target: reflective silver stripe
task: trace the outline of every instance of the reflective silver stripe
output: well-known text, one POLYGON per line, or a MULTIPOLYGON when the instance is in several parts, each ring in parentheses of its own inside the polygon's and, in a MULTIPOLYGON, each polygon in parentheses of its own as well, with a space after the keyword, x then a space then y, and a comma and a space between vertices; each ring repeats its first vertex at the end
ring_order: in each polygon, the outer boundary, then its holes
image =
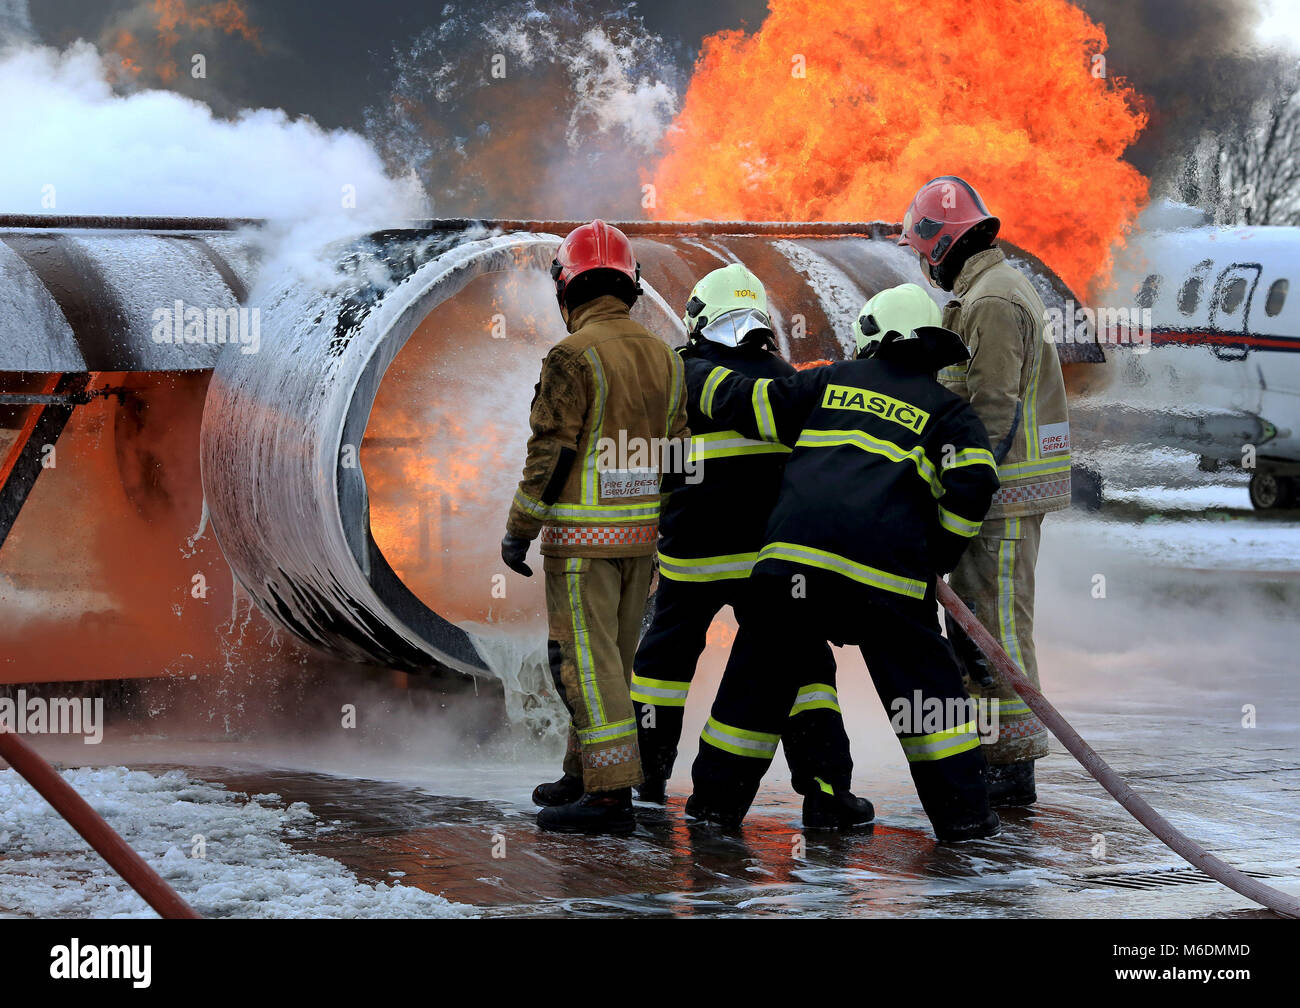
POLYGON ((940 506, 939 511, 939 517, 941 526, 948 531, 965 538, 971 538, 978 534, 983 522, 972 522, 940 506))
POLYGON ((550 507, 547 517, 559 520, 581 520, 588 519, 608 521, 656 521, 659 517, 660 503, 657 499, 648 503, 629 505, 607 505, 557 504, 550 507))
POLYGON ((1018 717, 1033 714, 1032 710, 1027 703, 1020 699, 978 698, 977 702, 982 713, 990 716, 994 714, 1018 717))
POLYGON ((691 437, 690 460, 697 461, 718 458, 779 453, 788 454, 792 450, 783 444, 746 438, 735 431, 724 431, 705 434, 691 437))
POLYGON ((985 449, 975 448, 961 449, 954 455, 952 461, 942 466, 943 471, 977 464, 984 464, 997 469, 997 464, 991 452, 985 449))
POLYGON ((736 755, 747 756, 764 759, 771 759, 774 755, 780 740, 779 735, 747 731, 730 727, 710 717, 706 723, 701 735, 701 739, 736 755))
POLYGON ((1000 478, 1006 480, 1017 480, 1032 476, 1049 475, 1069 471, 1071 467, 1071 462, 1069 453, 1040 460, 1004 464, 998 468, 1000 478))
POLYGON ((956 727, 931 734, 909 737, 901 737, 900 742, 907 758, 910 762, 937 760, 971 750, 979 746, 980 741, 973 721, 956 727))
POLYGON ((694 559, 679 559, 667 556, 661 552, 659 556, 660 574, 675 580, 694 580, 699 581, 748 576, 758 557, 758 553, 740 554, 694 559))
POLYGON ((776 442, 780 439, 777 436, 776 427, 768 390, 772 379, 757 379, 754 384, 752 399, 756 424, 760 437, 763 441, 776 442))
POLYGON ((666 435, 672 435, 673 418, 679 406, 684 383, 684 364, 680 354, 671 351, 673 377, 671 393, 665 427, 666 435))
POLYGON ((828 709, 840 711, 836 689, 824 684, 812 684, 803 688, 796 698, 790 716, 810 710, 819 709, 828 709))
POLYGON ((700 409, 703 414, 712 418, 712 411, 713 398, 720 383, 729 375, 733 373, 730 369, 717 365, 710 373, 703 387, 700 400, 700 409))
POLYGON ((926 582, 895 575, 830 552, 783 542, 775 542, 763 547, 758 560, 777 559, 805 564, 838 573, 858 582, 917 599, 924 598, 927 588, 926 582))
POLYGON ((541 519, 547 518, 550 510, 547 505, 530 497, 521 490, 517 490, 513 502, 526 514, 541 519))
POLYGON ((908 451, 895 443, 855 430, 805 430, 796 443, 796 447, 827 447, 850 446, 885 457, 894 462, 911 462, 922 479, 926 481, 935 497, 941 497, 945 491, 933 466, 920 445, 908 451))
POLYGON ((644 703, 664 702, 665 706, 683 706, 688 696, 690 682, 678 682, 645 678, 633 674, 631 681, 631 698, 644 703))
POLYGON ((602 428, 607 396, 607 386, 602 364, 596 350, 593 346, 582 354, 590 366, 596 391, 596 401, 591 412, 592 418, 589 431, 587 451, 581 481, 581 496, 583 504, 594 505, 598 503, 599 476, 597 471, 598 449, 602 428))
POLYGON ((584 744, 589 744, 610 741, 637 734, 636 724, 633 718, 618 722, 578 731, 579 741, 584 744))

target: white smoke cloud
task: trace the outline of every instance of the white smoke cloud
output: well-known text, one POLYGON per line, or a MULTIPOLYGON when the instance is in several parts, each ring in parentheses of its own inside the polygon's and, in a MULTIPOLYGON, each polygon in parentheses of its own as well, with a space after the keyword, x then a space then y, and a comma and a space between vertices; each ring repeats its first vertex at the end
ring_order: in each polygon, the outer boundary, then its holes
POLYGON ((4 137, 5 155, 0 161, 0 212, 29 213, 264 217, 284 221, 332 222, 341 234, 398 222, 424 213, 423 192, 415 181, 391 179, 373 147, 356 132, 324 130, 310 119, 295 119, 275 109, 248 110, 227 121, 202 103, 169 91, 149 90, 126 95, 116 93, 106 77, 101 56, 92 45, 80 41, 64 51, 28 45, 0 54, 0 137, 4 137))
POLYGON ((0 50, 14 44, 24 44, 34 41, 35 35, 31 21, 27 0, 0 0, 0 50))

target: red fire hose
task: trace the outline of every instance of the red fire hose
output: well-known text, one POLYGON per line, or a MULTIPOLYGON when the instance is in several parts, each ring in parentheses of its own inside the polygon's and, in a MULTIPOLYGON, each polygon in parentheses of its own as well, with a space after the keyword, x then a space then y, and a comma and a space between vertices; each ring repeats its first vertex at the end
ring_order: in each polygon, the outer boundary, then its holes
POLYGON ((939 601, 980 649, 996 666, 1004 681, 1010 684, 1039 718, 1078 761, 1139 823, 1190 864, 1234 891, 1277 913, 1300 919, 1300 899, 1280 891, 1244 874, 1208 852, 1172 825, 1128 785, 1069 724, 1024 675, 996 640, 943 580, 939 579, 936 584, 939 601))
POLYGON ((0 732, 0 756, 32 785, 146 902, 165 919, 199 919, 199 915, 107 823, 54 769, 16 734, 0 732))

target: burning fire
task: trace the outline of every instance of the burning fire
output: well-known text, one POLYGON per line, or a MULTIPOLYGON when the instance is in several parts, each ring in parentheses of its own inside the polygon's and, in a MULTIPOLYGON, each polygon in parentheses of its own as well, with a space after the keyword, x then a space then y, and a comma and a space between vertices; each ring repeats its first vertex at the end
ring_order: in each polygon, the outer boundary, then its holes
POLYGON ((1067 0, 989 0, 978 5, 935 6, 911 0, 828 5, 818 0, 771 0, 769 16, 756 34, 727 30, 706 39, 680 114, 667 138, 667 153, 654 172, 658 218, 898 222, 918 185, 937 175, 957 174, 972 182, 1002 221, 1002 236, 1041 257, 1077 292, 1109 273, 1111 247, 1131 224, 1147 194, 1147 179, 1120 158, 1147 124, 1141 98, 1120 78, 1107 76, 1105 30, 1067 0))
MULTIPOLYGON (((226 0, 190 7, 185 0, 153 0, 152 9, 156 38, 156 60, 148 71, 164 84, 172 84, 180 74, 173 53, 181 38, 182 32, 217 31, 257 44, 260 32, 251 23, 247 13, 238 0, 226 0)), ((126 29, 119 29, 112 38, 111 48, 118 55, 121 69, 125 74, 137 79, 144 74, 149 63, 143 51, 144 47, 136 33, 126 29)))

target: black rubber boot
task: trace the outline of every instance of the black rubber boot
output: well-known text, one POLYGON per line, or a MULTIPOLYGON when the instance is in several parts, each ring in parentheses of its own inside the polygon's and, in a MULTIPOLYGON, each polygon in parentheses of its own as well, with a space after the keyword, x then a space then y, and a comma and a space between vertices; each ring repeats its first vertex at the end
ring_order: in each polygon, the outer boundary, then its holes
POLYGON ((943 844, 952 844, 992 837, 1000 833, 1000 820, 995 812, 990 811, 986 820, 962 824, 934 824, 937 840, 943 844))
POLYGON ((570 803, 541 809, 537 817, 537 824, 544 830, 565 833, 626 835, 634 831, 636 823, 633 813, 630 787, 610 791, 582 794, 579 799, 570 803))
POLYGON ((845 829, 870 823, 874 818, 874 807, 869 800, 855 796, 852 792, 846 790, 830 793, 819 789, 806 795, 803 804, 803 824, 806 829, 845 829))
POLYGON ((644 782, 636 787, 637 799, 643 802, 661 805, 666 805, 666 780, 655 778, 647 778, 644 782))
POLYGON ((700 824, 706 824, 730 830, 738 830, 743 820, 743 815, 732 811, 723 811, 708 807, 697 795, 693 794, 688 798, 685 807, 686 818, 700 824))
POLYGON ((579 776, 572 776, 567 774, 557 781, 538 785, 531 796, 533 801, 537 806, 550 807, 566 805, 579 799, 583 794, 583 779, 579 776))
POLYGON ((1035 780, 1034 760, 1001 765, 989 765, 985 777, 988 789, 989 803, 991 807, 1015 807, 1033 805, 1037 800, 1035 780))

